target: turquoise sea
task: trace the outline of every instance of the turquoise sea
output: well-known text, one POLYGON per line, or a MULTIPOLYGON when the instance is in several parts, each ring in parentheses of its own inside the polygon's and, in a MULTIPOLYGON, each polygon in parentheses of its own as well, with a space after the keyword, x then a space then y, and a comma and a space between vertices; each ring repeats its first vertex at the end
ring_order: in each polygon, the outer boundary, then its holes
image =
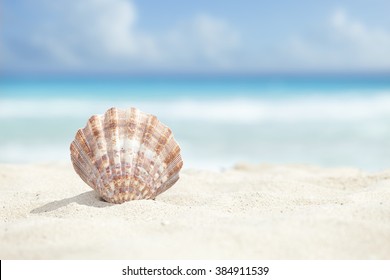
POLYGON ((127 78, 28 79, 4 78, 0 80, 0 163, 59 162, 69 161, 69 146, 78 128, 83 127, 90 115, 103 113, 112 106, 124 108, 134 106, 146 112, 154 114, 170 127, 182 148, 185 167, 220 169, 229 167, 239 162, 260 163, 301 163, 335 167, 340 166, 358 167, 369 171, 390 168, 390 77, 377 76, 317 77, 155 77, 127 78))

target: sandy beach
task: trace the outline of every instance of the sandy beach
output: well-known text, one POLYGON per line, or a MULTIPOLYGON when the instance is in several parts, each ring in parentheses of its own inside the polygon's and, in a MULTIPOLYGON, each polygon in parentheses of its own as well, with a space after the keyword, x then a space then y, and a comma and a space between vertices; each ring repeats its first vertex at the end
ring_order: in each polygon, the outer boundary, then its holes
POLYGON ((223 171, 184 170, 178 183, 154 200, 132 201, 117 206, 100 200, 73 170, 70 164, 3 165, 0 170, 0 259, 390 259, 390 170, 374 173, 368 173, 352 168, 339 168, 331 169, 300 165, 281 166, 277 165, 252 165, 240 164, 233 168, 223 171))

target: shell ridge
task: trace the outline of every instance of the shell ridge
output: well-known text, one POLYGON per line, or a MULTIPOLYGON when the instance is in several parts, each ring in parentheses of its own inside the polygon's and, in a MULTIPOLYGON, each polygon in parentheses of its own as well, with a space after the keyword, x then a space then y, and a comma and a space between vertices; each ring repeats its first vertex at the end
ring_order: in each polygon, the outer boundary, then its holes
MULTIPOLYGON (((99 174, 98 170, 96 168, 91 159, 87 154, 85 150, 82 146, 85 145, 89 150, 92 154, 92 150, 89 144, 87 140, 86 142, 86 137, 82 129, 77 132, 79 133, 78 137, 71 143, 76 146, 77 152, 77 156, 76 160, 72 162, 77 165, 80 170, 83 174, 87 181, 85 182, 93 188, 95 188, 91 182, 91 175, 95 175, 95 177, 99 178, 98 174, 99 174), (83 142, 83 143, 80 142, 80 138, 82 138, 83 142), (83 163, 79 161, 82 160, 85 164, 81 164, 83 163)), ((99 180, 99 185, 103 183, 99 180)))
POLYGON ((73 142, 76 147, 77 148, 79 157, 77 157, 73 163, 79 170, 78 174, 81 176, 84 181, 85 182, 94 189, 96 189, 96 187, 100 187, 102 185, 102 181, 98 179, 98 185, 96 186, 92 183, 91 178, 93 174, 97 178, 99 173, 95 166, 92 163, 92 162, 89 157, 86 156, 85 151, 81 148, 79 143, 80 142, 76 141, 73 142), (89 168, 84 167, 89 165, 89 168))
POLYGON ((169 166, 171 162, 174 158, 170 158, 174 152, 178 150, 179 154, 180 152, 180 148, 176 142, 173 136, 173 134, 170 134, 170 136, 166 143, 165 148, 162 154, 163 158, 161 159, 163 164, 165 164, 165 166, 158 178, 156 179, 154 184, 161 184, 165 182, 165 178, 168 172, 169 166))
MULTIPOLYGON (((72 142, 70 146, 71 155, 72 163, 75 169, 77 168, 76 172, 81 176, 83 177, 82 179, 88 184, 86 175, 87 173, 88 172, 84 169, 87 169, 91 167, 87 165, 83 166, 82 162, 84 162, 84 159, 80 156, 81 151, 85 151, 84 150, 80 143, 80 138, 82 138, 80 131, 81 130, 78 130, 75 138, 72 142), (82 161, 81 163, 79 162, 82 161)), ((86 145, 85 141, 83 141, 85 143, 85 147, 86 145)))
POLYGON ((96 167, 99 172, 97 179, 102 179, 102 187, 101 191, 105 193, 106 189, 110 183, 110 179, 106 171, 107 169, 106 164, 107 159, 103 158, 104 153, 107 149, 107 144, 105 140, 103 127, 102 124, 102 116, 96 116, 91 118, 88 122, 84 132, 88 141, 92 144, 95 151, 92 160, 93 160, 92 164, 96 167), (101 134, 98 133, 99 129, 103 133, 101 134))
POLYGON ((133 188, 135 197, 138 197, 139 195, 138 191, 135 185, 135 179, 134 181, 135 176, 136 162, 136 155, 137 155, 140 148, 141 147, 134 144, 138 142, 137 136, 141 128, 137 127, 137 123, 141 120, 142 120, 143 114, 142 112, 135 108, 134 107, 134 111, 132 107, 132 111, 134 112, 134 123, 129 122, 130 126, 134 124, 135 127, 131 145, 132 146, 131 153, 131 162, 130 166, 131 170, 130 174, 129 187, 133 188))
POLYGON ((125 175, 126 180, 125 181, 125 187, 129 192, 129 198, 133 199, 136 193, 130 184, 131 184, 132 180, 131 174, 132 172, 131 168, 132 168, 134 154, 134 150, 131 144, 134 140, 135 130, 135 122, 137 115, 137 108, 130 108, 129 110, 125 110, 126 114, 124 129, 125 128, 124 138, 125 136, 124 155, 125 161, 124 165, 125 175))
POLYGON ((157 144, 154 156, 154 166, 151 172, 151 176, 150 181, 151 181, 151 185, 155 186, 156 179, 160 177, 159 167, 162 163, 163 162, 160 158, 160 157, 165 145, 166 145, 172 134, 171 130, 166 126, 160 122, 161 127, 161 131, 160 136, 157 141, 157 144), (156 178, 156 174, 158 174, 157 178, 156 178))
POLYGON ((129 118, 128 114, 128 110, 119 110, 120 120, 120 130, 119 132, 121 136, 122 134, 122 145, 120 148, 120 155, 121 173, 121 177, 123 181, 123 187, 130 196, 130 191, 128 181, 128 177, 126 173, 126 161, 128 150, 128 140, 127 121, 125 121, 129 118))
POLYGON ((139 140, 140 143, 138 152, 137 153, 137 160, 134 167, 136 173, 135 173, 137 180, 138 185, 137 187, 138 191, 142 193, 144 190, 146 186, 145 185, 144 175, 145 169, 144 170, 145 152, 146 146, 144 142, 143 142, 148 131, 149 124, 151 120, 152 116, 148 114, 145 114, 146 119, 145 119, 143 127, 142 135, 139 140))
POLYGON ((115 171, 117 171, 117 180, 119 180, 120 187, 122 191, 123 199, 127 200, 131 197, 132 193, 131 189, 129 188, 128 177, 127 179, 125 168, 126 164, 125 159, 126 161, 126 156, 125 151, 126 153, 128 143, 127 139, 128 139, 127 135, 126 124, 127 114, 129 110, 125 110, 117 109, 116 114, 118 122, 118 136, 117 148, 119 155, 118 162, 119 168, 115 171))
POLYGON ((126 186, 125 169, 125 154, 124 152, 126 148, 126 119, 126 111, 120 110, 119 109, 117 113, 118 117, 118 125, 119 129, 118 132, 121 137, 120 138, 120 144, 118 148, 119 150, 119 158, 120 170, 119 168, 120 175, 119 175, 122 181, 122 185, 126 191, 127 190, 128 190, 126 186))
POLYGON ((135 110, 134 111, 135 116, 133 124, 130 121, 130 125, 135 125, 134 126, 135 128, 132 143, 132 154, 131 169, 131 173, 129 182, 130 186, 133 190, 135 199, 138 199, 142 197, 142 195, 139 189, 139 181, 137 176, 139 172, 137 168, 137 163, 139 159, 140 152, 141 146, 141 140, 143 136, 145 128, 144 125, 149 115, 135 108, 131 108, 135 110))
POLYGON ((106 150, 108 157, 108 169, 106 168, 110 190, 114 192, 115 194, 121 190, 117 189, 121 187, 118 186, 117 175, 118 161, 117 163, 118 154, 117 147, 118 143, 117 139, 118 133, 117 129, 118 125, 116 114, 116 108, 111 108, 105 112, 102 118, 102 124, 103 130, 102 128, 103 135, 102 140, 103 138, 106 144, 106 150))
MULTIPOLYGON (((84 182, 90 186, 95 189, 95 188, 87 178, 86 173, 82 165, 78 159, 78 158, 72 155, 71 157, 72 159, 72 163, 74 168, 76 172, 81 178, 84 182)), ((72 143, 72 145, 76 145, 74 144, 72 143)), ((77 148, 72 148, 75 149, 77 148)))
POLYGON ((178 173, 177 173, 174 175, 161 186, 162 187, 158 189, 156 193, 156 196, 164 192, 175 184, 179 179, 180 178, 178 173))
POLYGON ((181 168, 183 163, 180 154, 180 148, 177 148, 178 152, 174 152, 177 153, 172 159, 157 182, 157 184, 160 184, 164 186, 169 179, 176 173, 178 173, 181 168))
POLYGON ((86 174, 88 174, 88 170, 91 167, 86 164, 83 165, 83 163, 88 163, 83 158, 81 154, 82 150, 76 138, 71 144, 71 152, 72 150, 71 156, 73 159, 72 163, 75 168, 77 168, 76 172, 77 172, 88 185, 90 185, 90 183, 88 179, 87 178, 86 174))
POLYGON ((154 166, 155 150, 152 148, 155 147, 156 141, 157 136, 156 135, 159 122, 155 116, 150 115, 146 127, 146 131, 143 138, 142 142, 143 150, 143 160, 141 165, 144 171, 143 176, 143 181, 146 186, 149 190, 153 187, 152 181, 149 179, 153 176, 152 173, 152 169, 154 166))
POLYGON ((167 139, 163 149, 158 157, 159 158, 160 166, 157 171, 157 176, 154 178, 153 183, 155 186, 158 185, 165 173, 163 172, 166 170, 167 166, 164 166, 166 157, 168 156, 171 151, 172 150, 173 150, 175 146, 173 145, 171 145, 172 134, 171 134, 170 130, 168 130, 169 134, 168 139, 167 139))

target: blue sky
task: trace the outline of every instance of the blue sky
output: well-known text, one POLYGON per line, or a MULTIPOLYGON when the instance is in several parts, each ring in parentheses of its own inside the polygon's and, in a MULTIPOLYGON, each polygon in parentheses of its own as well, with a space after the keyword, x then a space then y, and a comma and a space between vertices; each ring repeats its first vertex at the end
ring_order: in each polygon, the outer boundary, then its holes
POLYGON ((0 5, 3 16, 0 36, 0 70, 2 74, 20 75, 93 74, 215 73, 245 73, 348 72, 390 72, 390 0, 325 1, 301 0, 292 1, 286 0, 267 1, 244 0, 240 1, 222 0, 207 0, 190 1, 168 0, 161 1, 153 0, 34 0, 3 0, 0 5))

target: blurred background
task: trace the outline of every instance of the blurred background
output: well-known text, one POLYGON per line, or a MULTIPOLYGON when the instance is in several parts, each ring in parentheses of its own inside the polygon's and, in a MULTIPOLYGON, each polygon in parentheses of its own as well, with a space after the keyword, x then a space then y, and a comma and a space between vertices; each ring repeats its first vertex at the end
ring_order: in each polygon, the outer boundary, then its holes
POLYGON ((177 0, 154 1, 148 0, 34 0, 2 0, 0 6, 0 163, 69 162, 69 146, 78 128, 83 127, 91 114, 103 114, 111 106, 124 108, 133 106, 157 116, 172 129, 183 151, 185 167, 216 169, 229 167, 239 162, 260 163, 304 163, 325 166, 352 166, 372 171, 390 168, 390 12, 390 2, 386 0, 296 1, 280 0, 270 1, 248 0, 181 1, 177 0))

